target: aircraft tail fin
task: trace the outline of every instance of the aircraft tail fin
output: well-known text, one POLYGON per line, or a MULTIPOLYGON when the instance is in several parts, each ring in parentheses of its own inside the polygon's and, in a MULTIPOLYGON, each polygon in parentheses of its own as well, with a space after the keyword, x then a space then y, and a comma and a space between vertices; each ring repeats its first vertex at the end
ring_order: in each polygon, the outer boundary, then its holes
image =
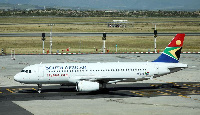
POLYGON ((165 49, 163 53, 155 60, 152 62, 159 62, 174 63, 178 63, 179 61, 180 56, 182 47, 183 46, 183 42, 184 40, 185 34, 179 33, 181 34, 177 34, 168 45, 165 49))

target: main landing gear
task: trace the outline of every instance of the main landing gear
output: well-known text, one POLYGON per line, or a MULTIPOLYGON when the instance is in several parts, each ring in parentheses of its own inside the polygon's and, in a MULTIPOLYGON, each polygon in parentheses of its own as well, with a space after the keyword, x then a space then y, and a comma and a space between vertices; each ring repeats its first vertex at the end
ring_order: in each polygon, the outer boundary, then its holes
POLYGON ((102 89, 106 89, 106 83, 102 82, 104 83, 101 83, 102 89))
POLYGON ((109 93, 109 89, 107 89, 106 84, 107 83, 103 82, 99 84, 102 84, 100 85, 100 89, 99 92, 103 94, 105 94, 109 93))
POLYGON ((37 84, 38 86, 38 93, 41 93, 42 85, 43 84, 37 84))

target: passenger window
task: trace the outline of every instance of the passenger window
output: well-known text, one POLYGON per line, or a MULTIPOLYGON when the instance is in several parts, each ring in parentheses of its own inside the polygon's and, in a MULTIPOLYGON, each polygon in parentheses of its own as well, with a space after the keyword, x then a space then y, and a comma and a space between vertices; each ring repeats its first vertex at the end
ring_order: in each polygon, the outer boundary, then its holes
POLYGON ((29 70, 29 73, 31 73, 31 70, 29 70))
POLYGON ((28 70, 25 70, 26 73, 28 73, 28 70))

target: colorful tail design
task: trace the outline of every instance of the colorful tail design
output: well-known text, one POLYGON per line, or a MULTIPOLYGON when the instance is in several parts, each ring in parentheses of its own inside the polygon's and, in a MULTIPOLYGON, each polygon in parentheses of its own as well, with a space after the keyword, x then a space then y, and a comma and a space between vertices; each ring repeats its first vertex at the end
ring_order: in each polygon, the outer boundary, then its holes
POLYGON ((159 62, 174 63, 178 63, 179 61, 181 51, 185 35, 186 34, 177 34, 168 45, 168 47, 166 47, 163 53, 155 60, 152 62, 159 62))

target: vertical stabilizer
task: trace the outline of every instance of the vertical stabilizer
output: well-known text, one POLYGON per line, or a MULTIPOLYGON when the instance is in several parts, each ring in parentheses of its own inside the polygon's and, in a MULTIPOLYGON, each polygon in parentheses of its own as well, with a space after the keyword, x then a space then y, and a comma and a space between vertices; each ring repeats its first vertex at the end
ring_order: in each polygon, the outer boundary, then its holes
POLYGON ((181 50, 182 48, 185 35, 186 34, 177 34, 168 45, 165 49, 163 53, 155 60, 152 62, 159 62, 174 63, 178 63, 179 61, 181 50))

